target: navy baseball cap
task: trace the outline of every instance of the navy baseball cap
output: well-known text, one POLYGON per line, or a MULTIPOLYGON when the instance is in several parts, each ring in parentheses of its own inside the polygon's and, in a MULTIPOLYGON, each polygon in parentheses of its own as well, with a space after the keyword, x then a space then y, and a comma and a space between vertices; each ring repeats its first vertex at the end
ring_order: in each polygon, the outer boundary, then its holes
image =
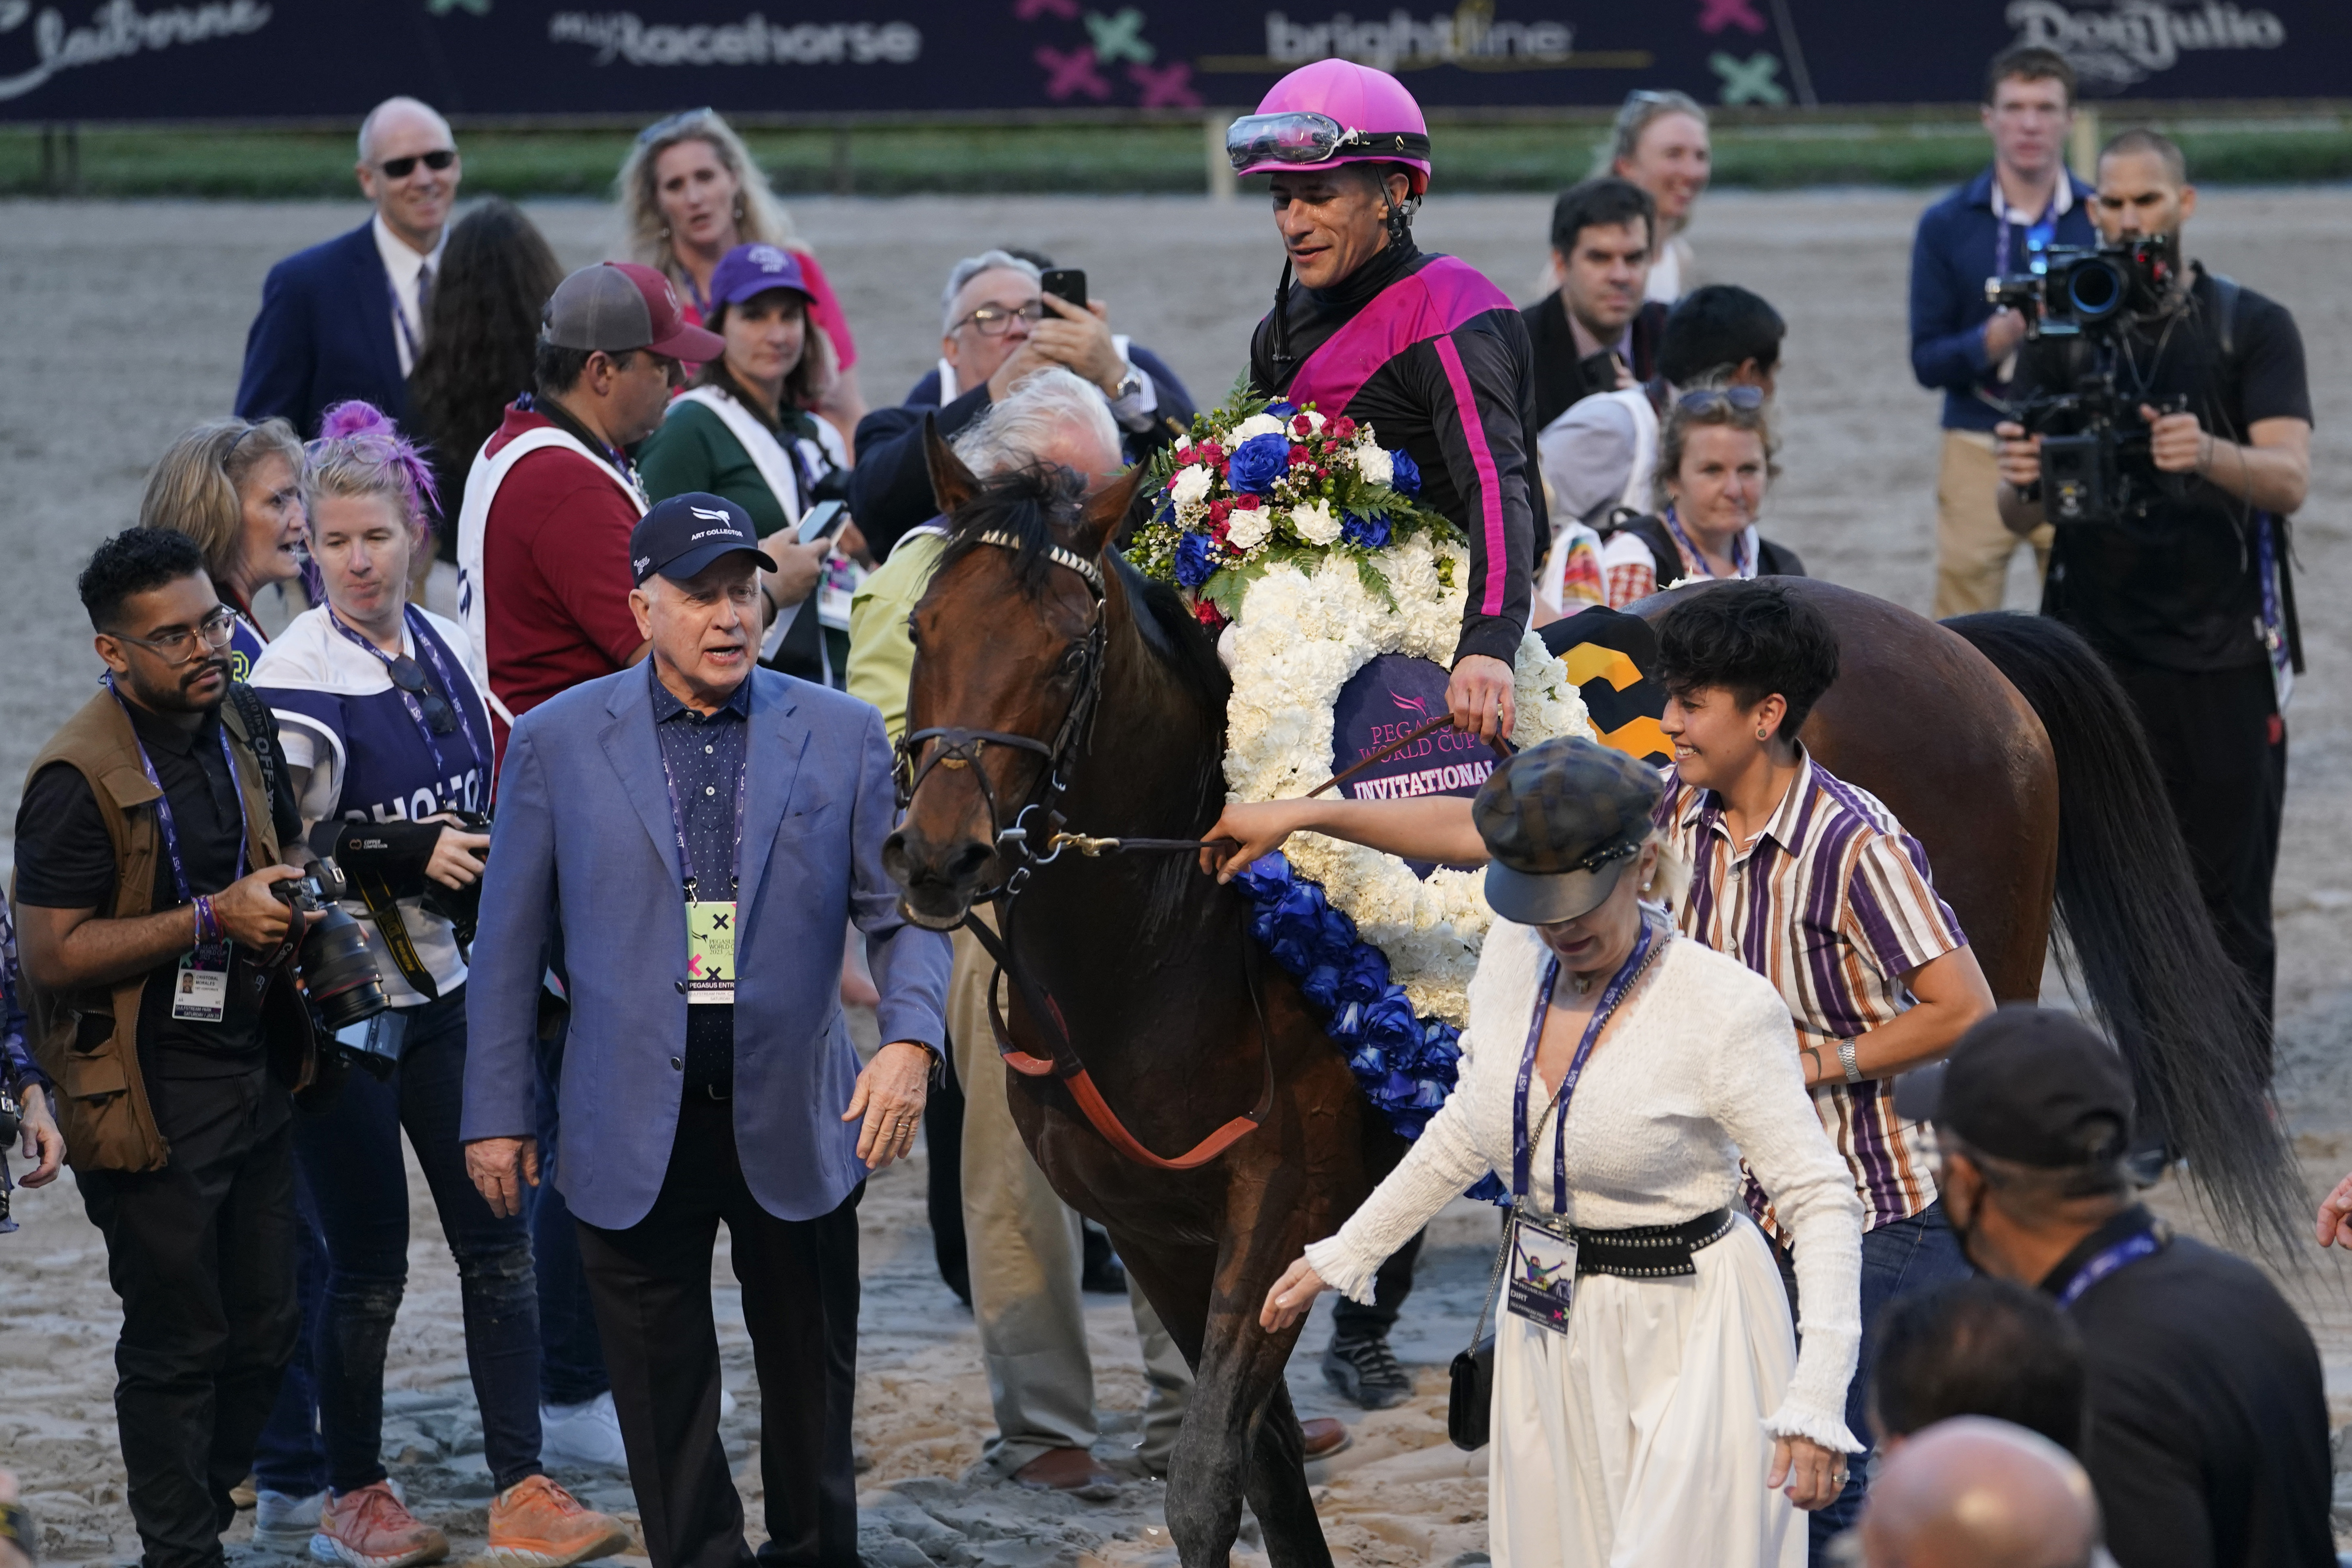
POLYGON ((636 523, 631 535, 630 552, 634 581, 640 587, 656 572, 678 583, 690 580, 725 554, 738 551, 748 552, 764 570, 776 571, 776 563, 761 550, 752 522, 742 507, 724 497, 690 491, 656 503, 636 523))
POLYGON ((770 289, 790 289, 808 299, 814 298, 797 256, 773 244, 757 243, 738 246, 725 254, 713 271, 708 296, 712 306, 739 304, 770 289))

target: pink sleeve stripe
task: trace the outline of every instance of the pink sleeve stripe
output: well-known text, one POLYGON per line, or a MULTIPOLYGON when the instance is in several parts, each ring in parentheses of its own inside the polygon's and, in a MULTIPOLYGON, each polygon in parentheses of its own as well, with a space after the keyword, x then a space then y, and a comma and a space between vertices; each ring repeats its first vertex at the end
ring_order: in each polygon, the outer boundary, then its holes
POLYGON ((1477 410, 1473 387, 1450 334, 1435 337, 1433 342, 1454 396, 1463 434, 1469 449, 1480 486, 1482 523, 1486 539, 1486 584, 1480 614, 1490 616, 1503 613, 1506 584, 1510 567, 1497 473, 1477 410))

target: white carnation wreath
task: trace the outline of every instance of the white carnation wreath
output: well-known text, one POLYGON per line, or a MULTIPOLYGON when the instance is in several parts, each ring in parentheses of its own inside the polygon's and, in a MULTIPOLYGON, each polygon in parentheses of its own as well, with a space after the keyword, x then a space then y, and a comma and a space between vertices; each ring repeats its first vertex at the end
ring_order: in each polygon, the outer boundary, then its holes
MULTIPOLYGON (((1220 651, 1233 676, 1224 768, 1230 800, 1254 802, 1300 795, 1329 775, 1336 701, 1348 680, 1379 654, 1402 653, 1447 664, 1459 634, 1468 573, 1466 550, 1455 542, 1417 534, 1373 557, 1394 594, 1393 605, 1371 591, 1352 559, 1327 555, 1307 571, 1296 563, 1275 563, 1249 585, 1240 616, 1220 637, 1220 651)), ((1423 880, 1401 858, 1318 835, 1299 834, 1284 849, 1297 873, 1318 882, 1330 903, 1354 920, 1360 938, 1380 948, 1419 1016, 1466 1023, 1466 993, 1491 917, 1480 874, 1441 868, 1423 880)), ((1517 719, 1513 741, 1523 747, 1564 735, 1593 736, 1583 702, 1560 662, 1529 632, 1515 657, 1517 719)))

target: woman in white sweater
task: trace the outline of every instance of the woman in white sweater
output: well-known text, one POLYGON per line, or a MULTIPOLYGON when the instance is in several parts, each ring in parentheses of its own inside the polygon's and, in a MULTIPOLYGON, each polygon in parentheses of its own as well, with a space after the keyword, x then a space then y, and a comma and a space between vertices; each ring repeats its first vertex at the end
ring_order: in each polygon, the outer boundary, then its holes
POLYGON ((1860 1202, 1804 1091, 1787 1008, 1771 985, 1737 962, 1675 935, 1663 913, 1639 901, 1661 873, 1649 818, 1662 784, 1651 769, 1580 738, 1531 747, 1496 769, 1476 798, 1473 819, 1490 856, 1486 894, 1496 911, 1472 987, 1460 1085, 1401 1163, 1336 1236, 1313 1243, 1269 1292, 1262 1315, 1270 1330, 1296 1321, 1325 1288, 1368 1300, 1377 1266, 1455 1195, 1492 1170, 1515 1191, 1509 1310, 1498 1318, 1490 1462, 1490 1544, 1498 1568, 1685 1568, 1696 1563, 1800 1568, 1808 1546, 1798 1510, 1826 1506, 1843 1486, 1847 1457, 1863 1449, 1843 1419, 1858 1346, 1860 1202), (1804 1333, 1800 1353, 1772 1251, 1738 1203, 1744 1155, 1794 1237, 1804 1333))

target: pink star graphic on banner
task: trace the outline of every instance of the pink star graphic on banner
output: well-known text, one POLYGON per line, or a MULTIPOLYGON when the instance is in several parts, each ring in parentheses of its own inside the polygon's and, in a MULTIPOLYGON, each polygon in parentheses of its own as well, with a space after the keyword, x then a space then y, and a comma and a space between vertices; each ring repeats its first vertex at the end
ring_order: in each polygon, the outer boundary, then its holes
POLYGON ((1715 34, 1727 26, 1737 26, 1755 34, 1762 34, 1768 26, 1754 9, 1751 0, 1701 0, 1702 11, 1697 25, 1704 33, 1715 34))
POLYGON ((1013 14, 1017 21, 1032 21, 1050 13, 1070 21, 1079 20, 1080 13, 1077 0, 1014 0, 1013 14))
POLYGON ((1130 66, 1127 73, 1141 90, 1139 108, 1199 108, 1203 101, 1189 82, 1191 68, 1188 62, 1177 61, 1160 68, 1139 64, 1130 66))
POLYGON ((1097 57, 1092 46, 1084 46, 1066 54, 1047 46, 1040 46, 1034 54, 1036 63, 1050 74, 1045 89, 1048 97, 1059 100, 1081 91, 1098 101, 1109 98, 1111 86, 1096 69, 1097 57))

